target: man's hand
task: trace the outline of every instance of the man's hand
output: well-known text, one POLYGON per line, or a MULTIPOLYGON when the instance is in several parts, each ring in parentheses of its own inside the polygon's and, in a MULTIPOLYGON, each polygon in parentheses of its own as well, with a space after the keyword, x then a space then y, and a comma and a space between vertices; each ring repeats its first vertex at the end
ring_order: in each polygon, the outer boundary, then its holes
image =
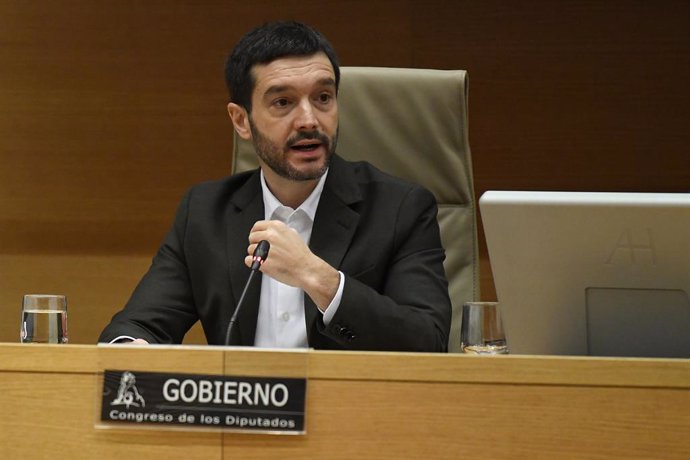
POLYGON ((245 264, 251 268, 252 255, 258 243, 262 240, 267 240, 270 244, 269 254, 261 269, 263 273, 285 284, 303 289, 323 312, 331 302, 337 291, 340 279, 338 271, 313 254, 296 231, 279 221, 265 221, 257 221, 251 231, 249 237, 248 255, 245 259, 245 264))

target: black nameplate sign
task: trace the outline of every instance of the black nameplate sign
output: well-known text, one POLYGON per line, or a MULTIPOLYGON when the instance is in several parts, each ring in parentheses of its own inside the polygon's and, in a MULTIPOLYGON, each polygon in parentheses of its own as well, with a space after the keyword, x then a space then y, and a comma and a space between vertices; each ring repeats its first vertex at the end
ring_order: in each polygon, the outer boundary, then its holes
POLYGON ((234 377, 214 375, 179 374, 113 370, 105 370, 101 411, 101 421, 110 424, 137 425, 141 426, 179 428, 187 427, 230 430, 245 430, 278 433, 304 434, 306 379, 287 378, 234 377))

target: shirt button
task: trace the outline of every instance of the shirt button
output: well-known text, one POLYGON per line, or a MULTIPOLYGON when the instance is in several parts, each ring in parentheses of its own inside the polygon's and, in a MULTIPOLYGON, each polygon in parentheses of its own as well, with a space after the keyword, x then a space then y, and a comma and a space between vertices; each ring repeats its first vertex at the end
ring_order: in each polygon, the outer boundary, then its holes
POLYGON ((281 319, 286 322, 290 319, 290 314, 287 312, 285 312, 281 315, 281 319))

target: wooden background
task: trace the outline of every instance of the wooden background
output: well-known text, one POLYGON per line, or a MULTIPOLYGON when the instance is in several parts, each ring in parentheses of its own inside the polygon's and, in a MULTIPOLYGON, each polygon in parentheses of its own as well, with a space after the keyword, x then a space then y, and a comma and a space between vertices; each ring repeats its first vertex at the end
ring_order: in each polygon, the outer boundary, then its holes
MULTIPOLYGON (((111 315, 123 305, 171 222, 179 198, 190 184, 227 175, 231 159, 232 128, 225 112, 226 94, 222 73, 224 57, 241 35, 264 20, 298 19, 316 26, 333 42, 343 65, 414 67, 468 70, 470 78, 470 134, 477 198, 486 189, 646 191, 690 192, 690 89, 690 3, 683 1, 452 1, 300 0, 244 1, 0 0, 0 341, 18 341, 20 296, 33 292, 65 293, 70 299, 71 343, 93 343, 111 315)), ((483 240, 482 292, 485 300, 495 297, 483 240)), ((204 342, 199 329, 192 331, 189 342, 204 342)))

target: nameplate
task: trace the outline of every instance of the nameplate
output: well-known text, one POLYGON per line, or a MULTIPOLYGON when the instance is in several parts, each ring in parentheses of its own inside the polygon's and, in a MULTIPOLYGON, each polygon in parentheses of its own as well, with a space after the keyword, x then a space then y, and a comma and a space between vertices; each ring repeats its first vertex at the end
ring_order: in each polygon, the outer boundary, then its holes
POLYGON ((100 416, 102 424, 145 428, 201 428, 213 430, 262 432, 272 434, 305 434, 304 418, 306 395, 306 379, 294 378, 235 377, 231 376, 145 372, 116 370, 105 370, 100 416))

